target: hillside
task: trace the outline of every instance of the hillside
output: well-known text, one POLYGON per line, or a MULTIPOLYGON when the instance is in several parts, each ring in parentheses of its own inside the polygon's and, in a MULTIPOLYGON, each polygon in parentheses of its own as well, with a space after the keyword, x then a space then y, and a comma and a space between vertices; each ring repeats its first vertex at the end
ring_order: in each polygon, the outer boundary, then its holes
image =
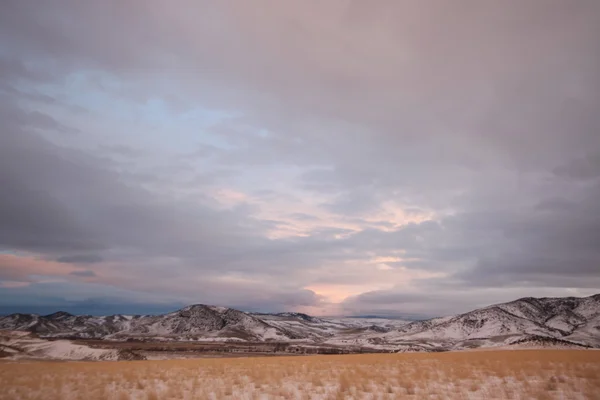
POLYGON ((523 298, 510 302, 490 306, 454 316, 410 323, 386 335, 387 341, 395 343, 415 341, 455 347, 472 347, 467 342, 475 346, 496 346, 514 343, 529 337, 543 337, 560 339, 564 341, 597 347, 600 343, 600 294, 584 298, 523 298))
POLYGON ((244 312, 230 308, 205 305, 192 305, 170 313, 159 315, 76 316, 62 311, 43 316, 32 314, 14 314, 0 318, 0 329, 33 332, 41 337, 119 340, 133 339, 146 340, 227 341, 262 342, 269 341, 370 348, 389 351, 438 351, 469 348, 503 346, 531 341, 540 342, 543 338, 558 339, 543 341, 548 347, 557 342, 563 345, 600 347, 600 294, 584 298, 523 298, 511 302, 493 305, 458 315, 413 322, 373 318, 332 318, 314 317, 300 313, 261 314, 244 312))

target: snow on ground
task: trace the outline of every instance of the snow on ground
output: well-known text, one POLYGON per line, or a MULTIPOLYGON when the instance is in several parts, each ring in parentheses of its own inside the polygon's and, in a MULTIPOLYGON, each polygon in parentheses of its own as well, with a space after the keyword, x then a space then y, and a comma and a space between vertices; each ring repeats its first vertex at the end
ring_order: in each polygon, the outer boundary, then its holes
POLYGON ((53 340, 51 341, 37 338, 26 332, 21 332, 10 331, 6 332, 2 332, 0 343, 0 349, 11 355, 2 359, 7 360, 37 359, 50 360, 102 360, 107 361, 119 359, 118 351, 113 349, 97 349, 83 345, 75 344, 67 340, 53 340))
POLYGON ((96 349, 83 345, 78 345, 66 340, 58 340, 46 342, 30 344, 22 347, 26 350, 29 356, 51 359, 62 360, 118 360, 118 354, 116 350, 100 349, 96 349))
POLYGON ((595 399, 600 391, 600 359, 596 351, 545 350, 525 351, 465 352, 426 354, 395 354, 225 359, 204 359, 103 363, 0 363, 0 399, 19 399, 72 400, 82 398, 96 398, 122 400, 187 399, 241 400, 260 399, 313 399, 317 400, 354 399, 551 399, 574 400, 595 399))
POLYGON ((411 321, 409 321, 398 319, 376 318, 343 317, 339 318, 319 318, 322 320, 334 324, 341 325, 347 327, 359 328, 363 328, 374 325, 383 327, 396 328, 407 324, 411 321))
POLYGON ((219 306, 207 306, 211 309, 220 313, 223 313, 227 311, 228 309, 227 307, 219 306))

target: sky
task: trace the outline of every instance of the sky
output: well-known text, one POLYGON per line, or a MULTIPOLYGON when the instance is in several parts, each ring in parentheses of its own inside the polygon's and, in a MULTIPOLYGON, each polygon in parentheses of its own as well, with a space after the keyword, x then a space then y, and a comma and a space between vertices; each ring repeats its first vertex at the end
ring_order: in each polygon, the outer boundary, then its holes
POLYGON ((223 305, 249 311, 298 311, 316 315, 376 315, 421 318, 457 313, 526 296, 588 296, 600 291, 600 2, 594 0, 429 0, 175 1, 144 0, 68 1, 4 0, 0 18, 0 313, 68 311, 94 314, 164 312, 195 303, 223 305))

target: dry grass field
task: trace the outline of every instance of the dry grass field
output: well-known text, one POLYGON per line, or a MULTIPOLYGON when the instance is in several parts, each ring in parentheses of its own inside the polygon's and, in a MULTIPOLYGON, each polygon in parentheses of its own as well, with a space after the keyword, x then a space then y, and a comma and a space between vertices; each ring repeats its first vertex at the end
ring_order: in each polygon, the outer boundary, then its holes
POLYGON ((227 359, 201 359, 117 362, 42 362, 0 363, 0 399, 82 399, 147 400, 170 399, 428 399, 600 399, 600 351, 542 350, 523 350, 519 351, 497 351, 414 354, 387 354, 227 359))

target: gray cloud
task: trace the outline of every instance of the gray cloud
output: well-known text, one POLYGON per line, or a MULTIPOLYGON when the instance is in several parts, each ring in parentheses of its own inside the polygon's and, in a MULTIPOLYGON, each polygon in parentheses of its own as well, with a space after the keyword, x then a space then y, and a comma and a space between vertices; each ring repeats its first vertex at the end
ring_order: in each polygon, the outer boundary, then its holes
POLYGON ((0 119, 0 248, 75 264, 89 264, 90 277, 134 291, 170 290, 174 293, 194 293, 197 276, 206 281, 206 301, 263 308, 325 305, 328 301, 307 288, 317 284, 365 286, 342 305, 348 310, 405 311, 409 303, 422 315, 461 309, 470 301, 507 300, 529 287, 538 294, 600 288, 596 270, 600 262, 600 189, 599 136, 600 5, 595 1, 537 0, 496 2, 384 1, 378 7, 349 0, 274 3, 182 2, 176 7, 157 1, 83 3, 64 0, 49 5, 23 1, 5 1, 0 18, 0 119), (391 259, 383 270, 373 270, 383 256, 391 259), (423 298, 433 288, 439 293, 434 302, 423 298), (402 297, 409 279, 412 298, 402 297), (300 236, 285 236, 281 232, 302 232, 300 236))
POLYGON ((317 221, 320 219, 312 215, 311 215, 304 213, 292 213, 294 214, 290 214, 290 217, 297 220, 312 221, 317 221))
MULTIPOLYGON (((0 180, 4 192, 0 200, 0 219, 2 223, 0 229, 0 244, 9 247, 15 246, 19 248, 35 250, 61 249, 72 250, 91 250, 103 247, 92 232, 85 229, 59 199, 49 191, 53 186, 57 192, 62 191, 51 177, 59 176, 60 181, 70 180, 82 182, 81 170, 73 170, 66 160, 48 155, 45 150, 51 147, 31 134, 19 129, 11 129, 10 119, 5 121, 0 139, 0 180)), ((92 180, 93 176, 83 178, 92 180)))
POLYGON ((581 158, 572 160, 567 163, 568 164, 558 166, 554 171, 558 176, 562 176, 568 178, 582 179, 583 180, 600 178, 600 153, 590 153, 581 158))
POLYGON ((104 260, 101 256, 94 254, 78 254, 76 255, 61 256, 55 260, 58 262, 64 263, 79 264, 77 263, 86 264, 90 264, 102 262, 104 260))
POLYGON ((543 297, 562 296, 586 296, 594 294, 594 290, 587 290, 575 292, 569 289, 561 288, 546 289, 542 288, 518 287, 506 289, 484 288, 472 288, 468 290, 447 290, 437 287, 422 288, 422 290, 430 289, 428 292, 404 293, 396 290, 371 292, 349 298, 344 303, 344 309, 348 312, 366 315, 378 315, 399 316, 411 319, 419 319, 436 317, 471 311, 476 308, 483 307, 493 304, 533 296, 543 297))
POLYGON ((97 275, 93 272, 95 271, 87 270, 77 270, 79 271, 74 271, 70 272, 70 275, 82 277, 94 277, 97 275))

